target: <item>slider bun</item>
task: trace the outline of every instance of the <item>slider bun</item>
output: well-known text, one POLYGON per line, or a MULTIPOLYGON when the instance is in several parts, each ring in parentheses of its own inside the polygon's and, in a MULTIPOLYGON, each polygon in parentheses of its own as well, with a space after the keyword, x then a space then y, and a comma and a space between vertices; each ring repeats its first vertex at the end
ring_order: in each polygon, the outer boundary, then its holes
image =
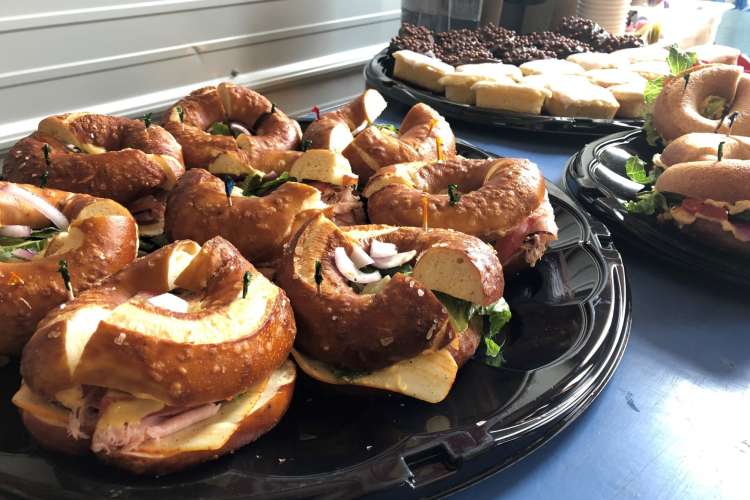
POLYGON ((287 360, 267 378, 229 402, 224 402, 216 415, 161 439, 146 441, 134 450, 108 453, 102 452, 96 455, 104 461, 138 474, 160 475, 177 471, 193 465, 215 459, 240 448, 256 440, 276 426, 287 410, 291 402, 296 378, 296 370, 293 361, 287 360))
POLYGON ((733 203, 744 200, 750 200, 750 162, 741 160, 729 159, 721 162, 707 161, 698 161, 673 165, 660 175, 655 185, 656 191, 677 193, 687 197, 703 200, 708 199, 733 203))
POLYGON ((719 142, 724 142, 723 155, 724 160, 733 159, 750 160, 750 138, 741 136, 729 136, 725 134, 707 133, 696 132, 683 135, 668 144, 661 154, 660 160, 667 168, 680 163, 709 160, 716 161, 719 142))
POLYGON ((291 307, 285 294, 248 263, 230 243, 217 236, 201 247, 190 241, 176 242, 142 258, 49 314, 40 324, 22 358, 21 372, 26 383, 32 391, 50 400, 60 391, 76 385, 93 385, 119 390, 180 407, 194 406, 233 397, 255 383, 264 379, 286 359, 294 340, 295 328, 291 307), (146 301, 149 296, 165 293, 176 288, 187 290, 188 313, 179 313, 157 307, 146 301), (251 273, 247 299, 241 299, 244 271, 251 273))
POLYGON ((502 268, 493 249, 479 239, 450 230, 374 225, 339 228, 323 216, 318 216, 304 225, 287 247, 279 269, 278 280, 292 300, 299 329, 297 349, 319 361, 350 370, 376 370, 417 355, 426 350, 438 350, 449 344, 457 334, 449 320, 448 312, 431 290, 437 290, 474 303, 488 305, 500 299, 503 289, 502 268), (401 252, 415 250, 418 257, 411 276, 398 273, 376 294, 356 294, 338 270, 333 256, 335 247, 344 247, 349 255, 354 244, 367 248, 371 239, 394 243, 401 252), (314 278, 316 262, 320 262, 323 276, 319 294, 314 278))
POLYGON ((694 223, 685 225, 680 228, 683 232, 701 242, 708 247, 719 249, 746 257, 750 257, 750 242, 737 239, 731 232, 725 231, 719 223, 704 219, 697 218, 694 223))

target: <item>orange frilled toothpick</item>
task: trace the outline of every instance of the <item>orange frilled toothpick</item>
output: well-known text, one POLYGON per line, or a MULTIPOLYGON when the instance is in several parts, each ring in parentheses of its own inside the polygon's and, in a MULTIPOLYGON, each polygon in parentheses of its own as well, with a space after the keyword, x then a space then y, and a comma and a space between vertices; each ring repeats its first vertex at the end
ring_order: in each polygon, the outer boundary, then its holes
POLYGON ((422 211, 422 226, 424 230, 428 230, 429 204, 429 199, 427 194, 424 194, 421 199, 422 211))

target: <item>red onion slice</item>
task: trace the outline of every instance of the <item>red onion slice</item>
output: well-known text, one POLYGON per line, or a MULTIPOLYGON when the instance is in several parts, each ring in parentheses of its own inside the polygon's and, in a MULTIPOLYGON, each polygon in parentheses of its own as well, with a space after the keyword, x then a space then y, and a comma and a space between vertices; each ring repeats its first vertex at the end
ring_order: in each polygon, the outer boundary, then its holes
POLYGON ((32 205, 37 210, 46 217, 59 229, 63 231, 68 229, 69 221, 65 215, 55 207, 42 198, 28 191, 13 184, 6 184, 1 190, 32 205))
POLYGON ((376 271, 369 273, 364 273, 359 270, 348 256, 345 249, 342 247, 337 247, 334 252, 335 261, 338 271, 351 282, 365 284, 374 282, 379 280, 381 277, 380 273, 376 271))
POLYGON ((37 253, 29 249, 19 248, 12 251, 11 255, 21 260, 29 261, 33 259, 37 254, 37 253))
POLYGON ((17 238, 24 238, 30 236, 32 233, 32 229, 30 226, 18 225, 6 225, 4 226, 0 226, 0 236, 3 236, 17 238))
POLYGON ((403 265, 407 263, 413 259, 416 255, 415 249, 410 251, 404 252, 388 257, 374 259, 374 266, 379 269, 388 269, 398 267, 403 265))
POLYGON ((398 252, 396 245, 392 243, 387 243, 376 240, 372 240, 370 243, 370 256, 374 259, 380 259, 393 256, 397 254, 398 252))
POLYGON ((373 258, 365 252, 363 248, 358 245, 354 245, 351 256, 352 261, 358 269, 373 264, 373 258))

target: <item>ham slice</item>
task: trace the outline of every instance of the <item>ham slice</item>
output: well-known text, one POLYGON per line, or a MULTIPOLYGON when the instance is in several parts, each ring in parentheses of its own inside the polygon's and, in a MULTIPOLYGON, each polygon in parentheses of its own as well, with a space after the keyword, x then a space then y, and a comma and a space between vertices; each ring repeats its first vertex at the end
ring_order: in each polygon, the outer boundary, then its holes
POLYGON ((526 262, 533 266, 542 256, 549 242, 557 238, 558 228, 555 222, 554 211, 546 194, 544 200, 532 214, 509 232, 495 242, 495 247, 498 253, 498 257, 503 264, 507 263, 517 252, 524 251, 526 262), (545 237, 532 237, 539 234, 549 235, 545 237))
POLYGON ((115 450, 126 451, 134 450, 143 443, 151 439, 158 439, 166 437, 211 417, 219 411, 221 405, 217 403, 209 403, 201 406, 185 409, 170 407, 147 416, 137 423, 127 423, 119 427, 110 427, 94 434, 91 447, 94 452, 101 452, 110 453, 115 450))
POLYGON ((344 226, 362 224, 366 224, 366 218, 363 205, 360 199, 351 186, 337 186, 318 181, 306 181, 306 183, 318 189, 321 193, 321 200, 325 203, 333 206, 333 215, 332 219, 337 225, 344 226))
POLYGON ((158 197, 152 195, 148 195, 131 202, 128 207, 133 216, 139 224, 151 224, 163 220, 164 218, 166 206, 165 196, 161 195, 158 197))
POLYGON ((210 403, 167 417, 149 416, 142 420, 141 424, 145 427, 145 433, 149 438, 158 439, 168 436, 199 422, 214 416, 219 410, 221 404, 210 403))

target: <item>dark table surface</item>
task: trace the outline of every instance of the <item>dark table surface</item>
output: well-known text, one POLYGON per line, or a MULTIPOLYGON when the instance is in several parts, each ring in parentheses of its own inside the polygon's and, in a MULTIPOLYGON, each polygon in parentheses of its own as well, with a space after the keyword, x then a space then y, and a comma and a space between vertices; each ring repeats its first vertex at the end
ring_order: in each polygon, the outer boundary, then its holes
MULTIPOLYGON (((750 498, 750 291, 663 262, 620 239, 614 241, 623 256, 631 287, 633 319, 630 341, 621 364, 605 391, 579 419, 544 447, 517 464, 455 495, 456 499, 494 498, 543 499, 559 498, 670 499, 750 498)), ((451 123, 457 136, 493 153, 504 156, 528 158, 537 163, 547 178, 561 185, 566 160, 586 143, 586 138, 545 135, 451 123)), ((392 103, 383 119, 398 122, 406 109, 392 103)))

